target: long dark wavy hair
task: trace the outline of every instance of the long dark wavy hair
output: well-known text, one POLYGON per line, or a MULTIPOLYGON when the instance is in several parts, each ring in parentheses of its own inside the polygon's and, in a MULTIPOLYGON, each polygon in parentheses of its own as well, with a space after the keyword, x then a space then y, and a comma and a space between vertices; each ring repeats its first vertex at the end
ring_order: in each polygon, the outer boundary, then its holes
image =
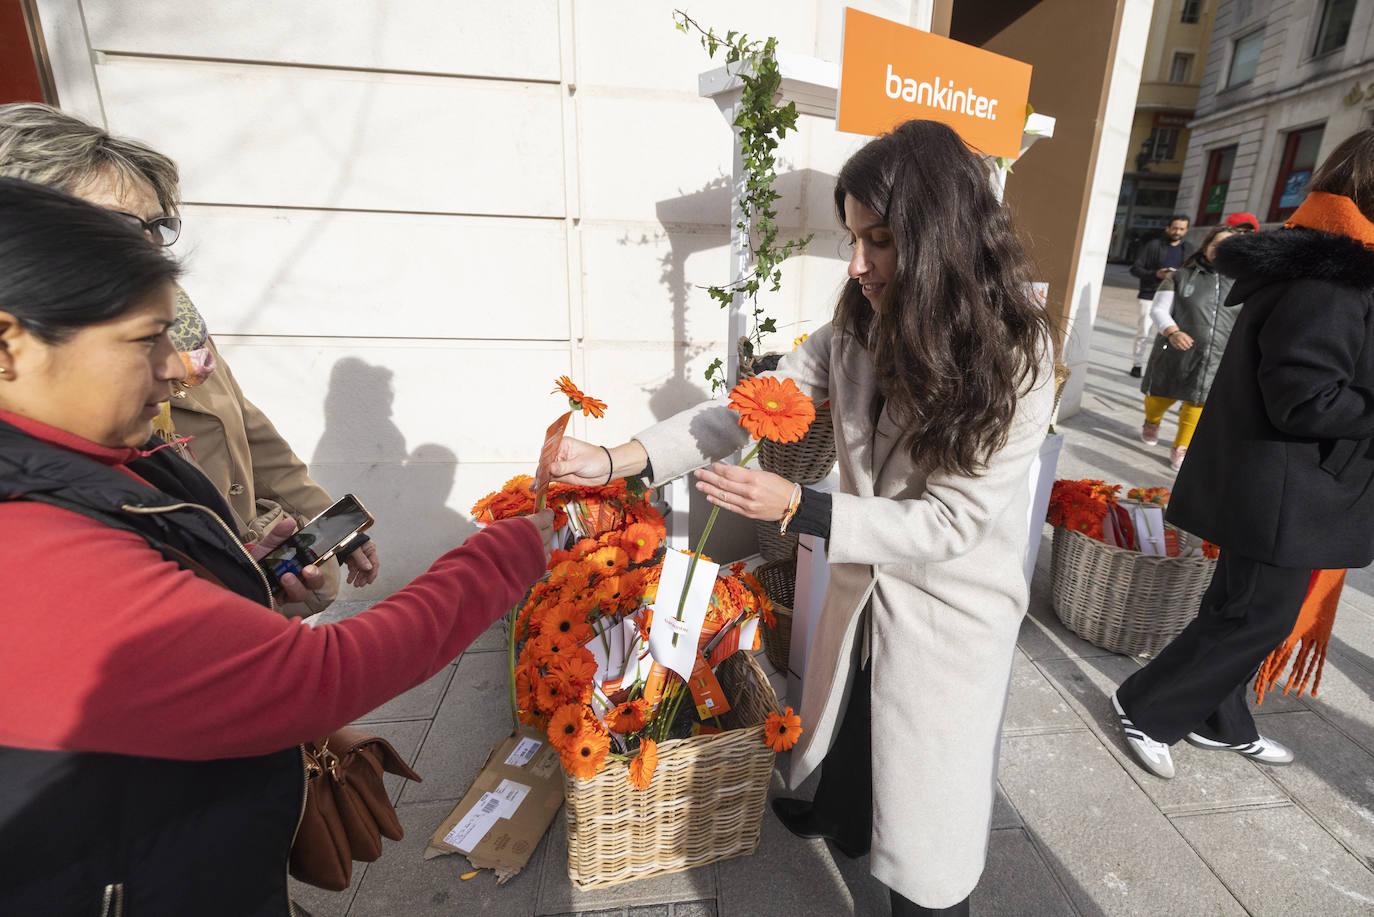
POLYGON ((993 192, 988 165, 950 128, 934 121, 912 120, 869 143, 850 158, 840 172, 833 197, 842 223, 847 196, 877 212, 892 234, 897 256, 895 275, 887 280, 880 311, 872 308, 853 277, 845 284, 835 311, 835 327, 869 349, 887 408, 904 432, 908 452, 919 467, 972 476, 981 473, 991 456, 1006 444, 1019 397, 1036 386, 1053 345, 1047 313, 1032 291, 1029 261, 1013 229, 1008 212, 993 192))

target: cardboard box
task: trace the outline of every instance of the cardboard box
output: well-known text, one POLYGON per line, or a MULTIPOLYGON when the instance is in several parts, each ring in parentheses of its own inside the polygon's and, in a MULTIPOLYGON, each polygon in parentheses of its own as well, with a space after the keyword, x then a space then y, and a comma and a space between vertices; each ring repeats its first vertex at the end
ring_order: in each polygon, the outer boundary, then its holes
POLYGON ((424 854, 425 860, 452 853, 464 853, 475 869, 489 868, 495 871, 498 884, 503 884, 523 870, 564 801, 560 757, 542 732, 523 725, 495 747, 463 799, 435 831, 424 854))

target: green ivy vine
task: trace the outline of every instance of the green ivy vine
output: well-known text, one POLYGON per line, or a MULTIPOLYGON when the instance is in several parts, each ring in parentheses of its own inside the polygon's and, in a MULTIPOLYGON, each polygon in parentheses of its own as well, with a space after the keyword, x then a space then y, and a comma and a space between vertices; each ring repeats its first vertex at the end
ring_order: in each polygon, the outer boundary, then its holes
MULTIPOLYGON (((685 34, 698 32, 703 47, 712 59, 723 49, 725 63, 742 83, 742 97, 733 125, 739 132, 746 182, 739 201, 745 217, 736 226, 749 240, 753 268, 744 278, 726 285, 706 287, 709 295, 723 308, 729 308, 736 294, 743 294, 750 307, 751 330, 739 343, 741 361, 748 360, 761 350, 763 335, 777 331, 775 319, 766 316, 757 296, 765 287, 771 291, 780 290, 782 261, 806 247, 812 236, 779 243, 776 204, 781 195, 775 190, 777 145, 787 132, 796 129, 798 114, 795 103, 776 104, 782 80, 776 57, 777 39, 751 40, 747 35, 731 30, 722 37, 698 23, 681 10, 673 11, 676 28, 685 34)), ((727 388, 722 358, 716 358, 704 373, 714 393, 727 388)))

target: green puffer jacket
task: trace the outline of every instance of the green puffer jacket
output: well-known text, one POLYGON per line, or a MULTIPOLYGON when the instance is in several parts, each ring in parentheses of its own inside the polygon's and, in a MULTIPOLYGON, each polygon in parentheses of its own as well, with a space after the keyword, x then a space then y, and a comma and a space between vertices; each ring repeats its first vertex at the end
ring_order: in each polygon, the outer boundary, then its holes
POLYGON ((1143 394, 1200 404, 1204 403, 1215 375, 1242 304, 1224 305, 1234 281, 1216 271, 1210 263, 1199 258, 1186 265, 1163 283, 1156 295, 1174 294, 1171 312, 1174 323, 1194 340, 1194 345, 1186 351, 1173 347, 1162 334, 1156 338, 1142 381, 1143 394))

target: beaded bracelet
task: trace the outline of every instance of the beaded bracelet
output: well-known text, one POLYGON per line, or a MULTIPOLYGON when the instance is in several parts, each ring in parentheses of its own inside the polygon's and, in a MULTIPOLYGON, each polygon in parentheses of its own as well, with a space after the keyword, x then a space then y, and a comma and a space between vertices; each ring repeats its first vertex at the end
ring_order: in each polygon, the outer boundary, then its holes
POLYGON ((794 486, 789 505, 780 522, 780 534, 785 536, 789 524, 799 509, 802 496, 802 488, 800 484, 794 484, 794 486))

